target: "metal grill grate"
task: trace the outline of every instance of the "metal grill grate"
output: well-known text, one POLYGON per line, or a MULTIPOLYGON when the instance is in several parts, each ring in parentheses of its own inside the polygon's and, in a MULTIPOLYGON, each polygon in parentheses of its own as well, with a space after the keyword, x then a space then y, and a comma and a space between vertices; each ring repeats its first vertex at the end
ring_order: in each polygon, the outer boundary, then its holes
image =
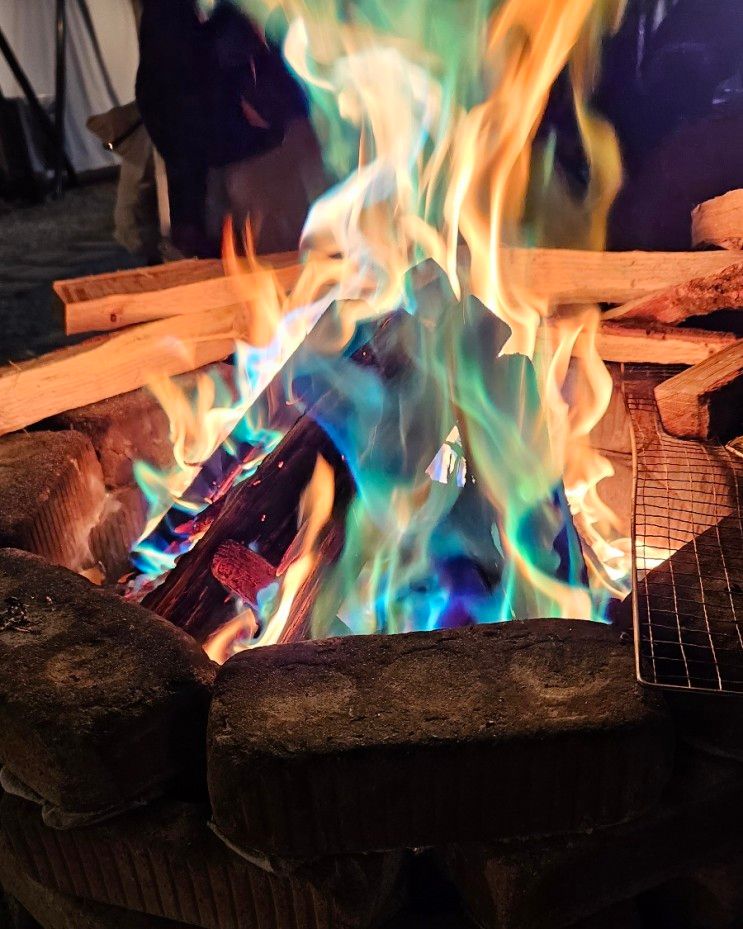
POLYGON ((653 386, 680 369, 639 367, 624 371, 622 384, 634 428, 636 457, 633 531, 634 547, 634 579, 633 590, 638 676, 643 683, 690 690, 743 693, 743 518, 741 492, 743 485, 743 458, 725 446, 674 439, 662 430, 653 395, 653 386))

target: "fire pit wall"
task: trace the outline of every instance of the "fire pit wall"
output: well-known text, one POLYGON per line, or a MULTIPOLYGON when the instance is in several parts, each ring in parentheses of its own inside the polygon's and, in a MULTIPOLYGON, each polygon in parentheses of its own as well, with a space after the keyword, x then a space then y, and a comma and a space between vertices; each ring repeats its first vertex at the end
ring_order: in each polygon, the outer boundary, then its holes
MULTIPOLYGON (((384 926, 418 888, 419 906, 436 906, 430 889, 452 881, 462 908, 484 929, 587 927, 669 926, 705 929, 740 925, 743 806, 743 713, 737 701, 668 700, 635 684, 631 644, 610 627, 544 620, 407 636, 301 643, 244 653, 218 669, 184 632, 66 570, 101 562, 108 580, 117 578, 145 515, 131 465, 139 457, 164 467, 171 461, 167 419, 149 394, 139 392, 61 416, 34 431, 0 439, 0 544, 0 589, 0 882, 17 917, 21 905, 46 929, 172 929, 189 925, 209 929, 361 929, 384 926)), ((626 444, 607 418, 598 443, 613 455, 621 481, 631 472, 626 444)), ((388 926, 412 925, 404 914, 388 926)), ((621 402, 608 415, 622 417, 621 402)), ((629 499, 617 485, 616 500, 629 499)))

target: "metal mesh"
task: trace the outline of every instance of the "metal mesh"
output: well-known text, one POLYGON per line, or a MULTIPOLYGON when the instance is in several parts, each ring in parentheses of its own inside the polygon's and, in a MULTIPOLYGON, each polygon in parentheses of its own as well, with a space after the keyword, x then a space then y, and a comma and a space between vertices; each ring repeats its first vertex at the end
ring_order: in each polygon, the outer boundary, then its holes
POLYGON ((743 459, 726 446, 676 439, 663 432, 653 394, 654 385, 674 374, 679 368, 637 367, 623 372, 623 387, 634 429, 636 454, 633 531, 634 547, 634 581, 633 590, 638 676, 643 683, 683 689, 725 692, 743 692, 743 517, 741 506, 743 459))

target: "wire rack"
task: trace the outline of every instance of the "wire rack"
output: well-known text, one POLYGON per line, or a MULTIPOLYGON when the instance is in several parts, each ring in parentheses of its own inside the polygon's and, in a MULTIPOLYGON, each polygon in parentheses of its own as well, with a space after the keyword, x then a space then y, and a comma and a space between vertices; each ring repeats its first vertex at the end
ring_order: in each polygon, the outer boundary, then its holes
POLYGON ((638 679, 647 684, 687 690, 743 693, 743 516, 741 492, 743 485, 743 460, 731 447, 676 439, 663 432, 653 394, 653 387, 681 369, 640 366, 623 372, 622 384, 634 431, 636 456, 633 524, 634 558, 633 606, 638 679))

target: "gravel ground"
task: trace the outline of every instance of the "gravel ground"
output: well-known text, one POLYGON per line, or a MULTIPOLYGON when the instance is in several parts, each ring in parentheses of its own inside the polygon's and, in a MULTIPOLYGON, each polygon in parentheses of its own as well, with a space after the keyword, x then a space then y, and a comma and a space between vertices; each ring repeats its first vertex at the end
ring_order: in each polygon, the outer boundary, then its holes
POLYGON ((67 343, 61 327, 61 319, 53 304, 51 286, 53 280, 109 271, 133 266, 136 262, 113 239, 113 209, 116 185, 114 181, 102 181, 67 191, 61 200, 31 205, 0 204, 0 363, 29 358, 67 343))

